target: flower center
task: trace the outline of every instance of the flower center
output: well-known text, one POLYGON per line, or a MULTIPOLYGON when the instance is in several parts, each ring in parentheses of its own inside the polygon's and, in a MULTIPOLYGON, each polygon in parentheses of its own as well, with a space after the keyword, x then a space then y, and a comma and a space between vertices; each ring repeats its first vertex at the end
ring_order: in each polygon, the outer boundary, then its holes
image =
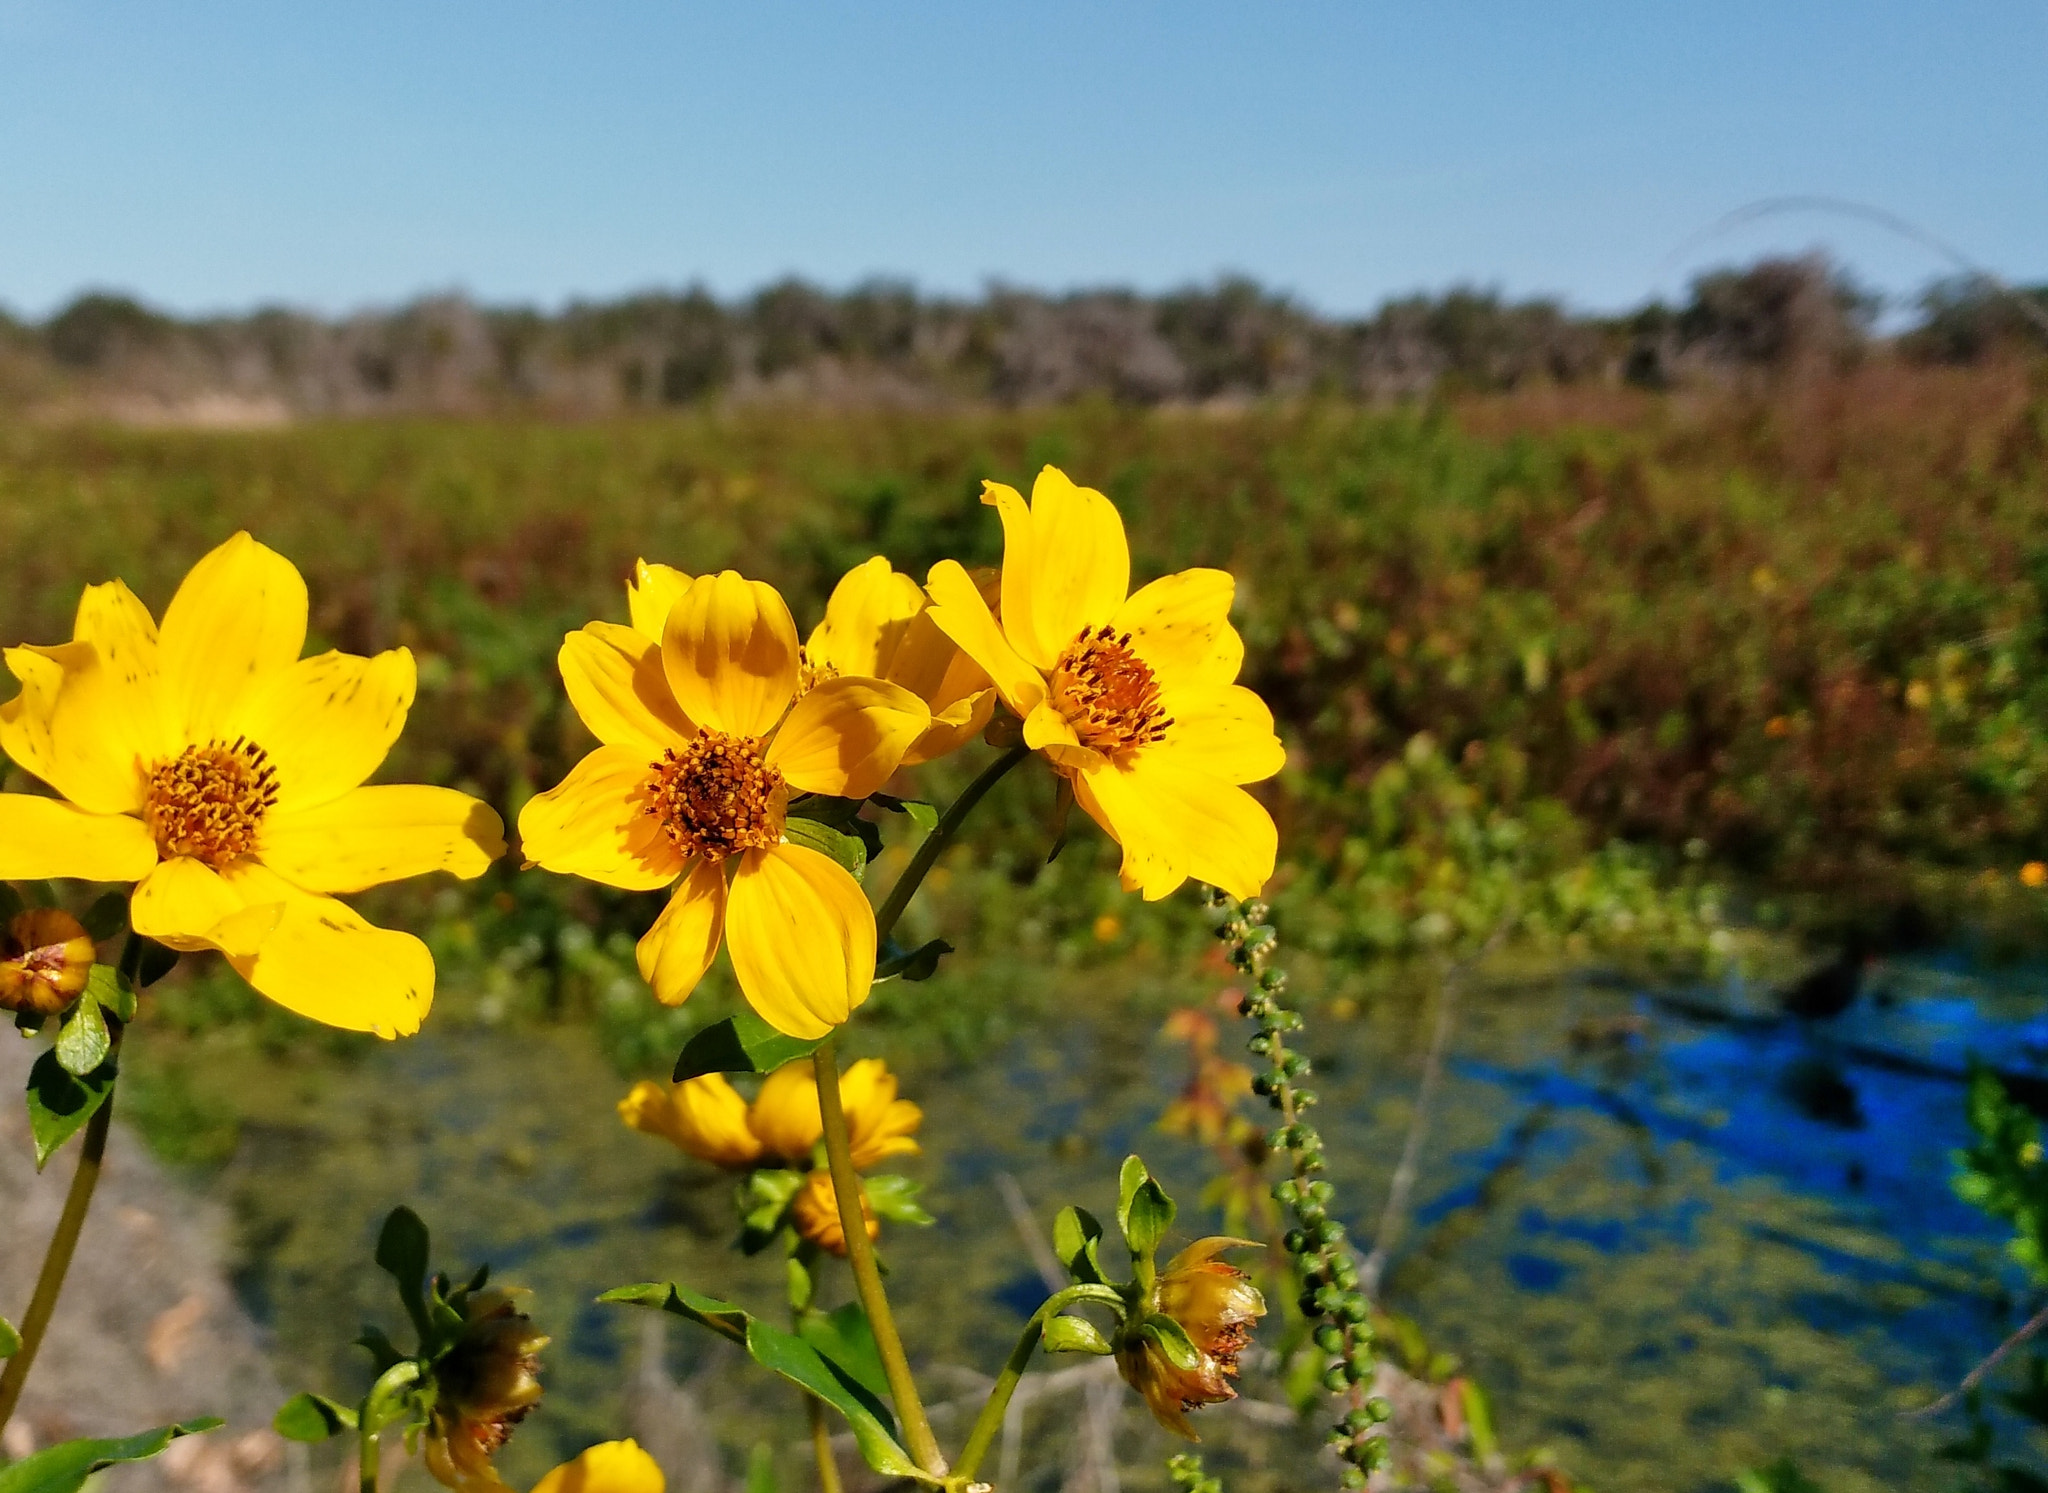
POLYGON ((798 651, 799 671, 799 681, 795 699, 800 700, 820 684, 838 677, 839 670, 830 663, 816 662, 809 657, 807 649, 800 647, 798 651))
POLYGON ((669 748, 654 766, 647 788, 648 812, 657 818, 666 836, 686 855, 702 855, 716 862, 743 850, 765 848, 780 842, 784 830, 786 798, 782 773, 764 763, 761 739, 705 730, 679 751, 669 748))
POLYGON ((1151 668, 1130 647, 1131 635, 1106 626, 1081 632, 1059 657, 1050 680, 1052 702, 1085 746, 1112 756, 1121 756, 1162 740, 1173 721, 1163 713, 1158 683, 1151 668))
POLYGON ((277 798, 277 774, 262 748, 240 737, 231 744, 214 743, 188 747, 175 757, 160 761, 149 770, 142 817, 165 857, 191 857, 218 869, 254 853, 260 823, 277 798))

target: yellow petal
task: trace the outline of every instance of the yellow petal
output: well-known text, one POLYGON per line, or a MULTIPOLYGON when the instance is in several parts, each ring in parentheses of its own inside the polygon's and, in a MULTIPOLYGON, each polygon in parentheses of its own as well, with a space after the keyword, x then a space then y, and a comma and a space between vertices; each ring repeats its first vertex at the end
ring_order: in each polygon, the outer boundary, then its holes
POLYGON ((1059 470, 1047 465, 1034 483, 1029 514, 1030 545, 1022 574, 1013 577, 1011 552, 1016 524, 1007 500, 1002 503, 1006 534, 1002 600, 1004 629, 1025 659, 1048 670, 1082 629, 1105 624, 1126 599, 1129 579, 1129 552, 1122 521, 1113 504, 1099 491, 1078 487, 1059 470), (1027 608, 1021 618, 1013 614, 1013 596, 1027 608))
POLYGON ((722 866, 701 857, 678 887, 649 931, 640 939, 635 952, 640 973, 662 1004, 678 1006, 691 994, 714 958, 722 937, 725 913, 726 887, 722 866))
POLYGON ((297 661, 304 644, 307 620, 307 591, 302 577, 290 562, 241 531, 201 559, 186 576, 165 612, 161 632, 161 664, 170 718, 188 742, 202 743, 231 736, 226 727, 237 703, 252 685, 297 661))
POLYGON ((185 952, 214 947, 233 958, 251 955, 280 922, 284 908, 276 897, 252 902, 218 873, 197 860, 180 856, 157 865, 139 882, 131 899, 130 920, 135 932, 185 952))
POLYGON ((25 646, 7 649, 4 656, 8 668, 22 684, 22 689, 12 700, 0 705, 0 749, 20 767, 46 782, 52 782, 53 762, 50 726, 57 695, 68 670, 86 667, 97 655, 91 645, 72 643, 46 648, 25 646))
POLYGON ((416 666, 409 649, 397 648, 367 658, 334 651, 295 661, 265 676, 241 698, 223 726, 227 740, 241 735, 262 748, 277 770, 279 807, 296 808, 326 804, 360 785, 381 764, 402 731, 416 694, 416 666))
POLYGON ((839 674, 885 678, 910 623, 926 606, 924 594, 913 579, 894 571, 886 557, 877 556, 847 572, 834 587, 823 620, 806 641, 806 656, 813 665, 827 665, 839 674))
POLYGON ((807 1058, 787 1063, 768 1076, 748 1113, 748 1126, 769 1154, 798 1167, 808 1166, 812 1150, 823 1137, 822 1114, 813 1066, 807 1058))
POLYGON ((270 868, 306 891, 339 894, 442 870, 468 880, 482 873, 505 849, 502 819, 489 805, 451 789, 417 785, 383 785, 358 788, 310 809, 279 805, 262 821, 257 856, 270 868))
POLYGON ((532 1493, 664 1493, 665 1479, 657 1462, 631 1439, 598 1444, 546 1474, 535 1487, 532 1493))
POLYGON ((953 560, 942 560, 933 567, 926 582, 934 604, 926 614, 989 676, 1005 701, 1019 716, 1027 716, 1046 696, 1042 673, 1020 656, 994 618, 967 571, 953 560))
POLYGON ((799 651, 794 623, 785 603, 772 586, 726 571, 694 580, 669 614, 662 642, 663 663, 673 695, 686 716, 701 728, 754 737, 766 736, 787 709, 799 682, 799 651))
POLYGON ((805 847, 785 844, 745 853, 731 891, 727 922, 728 949, 742 990, 759 1016, 785 1034, 806 1040, 826 1035, 866 999, 873 982, 876 940, 873 912, 857 882, 831 859, 805 847))
POLYGON ((881 1059, 870 1058, 855 1062, 839 1076, 840 1092, 848 1124, 851 1156, 857 1168, 865 1170, 895 1156, 919 1154, 921 1149, 914 1136, 922 1121, 922 1109, 914 1103, 898 1098, 898 1081, 881 1059))
POLYGON ((519 815, 520 850, 526 861, 554 872, 579 876, 627 890, 653 890, 670 884, 683 870, 683 858, 648 810, 647 786, 654 767, 644 756, 627 747, 601 746, 582 759, 562 783, 528 801, 519 815))
MULTIPOLYGON (((180 742, 167 731, 159 694, 116 661, 110 661, 89 643, 70 652, 48 716, 46 765, 51 786, 82 808, 101 813, 137 813, 142 808, 148 767, 177 753, 180 742)), ((57 650, 37 650, 49 658, 57 650)))
POLYGON ((1228 619, 1236 582, 1226 571, 1196 568, 1159 578, 1132 595, 1116 612, 1110 623, 1119 632, 1130 632, 1133 649, 1150 665, 1162 684, 1227 685, 1235 680, 1242 666, 1243 641, 1228 619))
POLYGON ((693 1157, 735 1170, 746 1169, 761 1157, 763 1148, 749 1127, 747 1103, 721 1074, 706 1074, 672 1086, 642 1080, 617 1107, 622 1118, 632 1128, 663 1137, 693 1157))
POLYGON ((822 682, 800 700, 769 746, 764 761, 781 771, 791 787, 801 791, 860 799, 880 789, 900 765, 905 754, 931 724, 930 712, 921 700, 905 688, 869 678, 841 677, 822 682))
POLYGON ((930 615, 928 604, 906 623, 886 667, 876 675, 909 689, 936 709, 989 687, 991 682, 986 672, 958 647, 930 615))
POLYGON ((1121 875, 1124 886, 1153 901, 1168 895, 1190 876, 1218 886, 1239 899, 1256 896, 1272 873, 1277 849, 1277 832, 1267 811, 1242 788, 1152 754, 1142 754, 1127 768, 1108 766, 1075 776, 1076 800, 1124 847, 1121 875))
POLYGON ((912 767, 943 757, 974 740, 987 726, 992 717, 997 695, 992 687, 971 694, 933 714, 932 724, 918 739, 904 757, 902 766, 912 767))
MULTIPOLYGON (((997 508, 1004 530, 1004 551, 999 594, 1003 632, 1019 657, 1041 672, 1050 671, 1058 652, 1047 653, 1040 644, 1034 620, 1034 584, 1037 572, 1036 533, 1030 508, 1021 493, 1007 484, 984 480, 981 503, 997 508)), ((928 585, 935 602, 945 602, 928 577, 928 585)), ((955 634, 962 647, 974 651, 972 645, 955 634)))
POLYGON ((1161 706, 1172 723, 1161 743, 1144 749, 1144 757, 1163 756, 1182 766, 1238 785, 1272 778, 1286 763, 1285 749, 1275 733, 1271 712, 1256 693, 1239 685, 1179 686, 1162 691, 1161 706))
POLYGON ((653 760, 666 748, 694 736, 695 731, 676 703, 664 675, 660 645, 636 629, 595 621, 566 637, 557 657, 568 698, 586 726, 605 744, 633 747, 653 760))
POLYGON ((140 820, 123 815, 93 815, 57 799, 21 794, 0 794, 0 880, 71 878, 92 881, 135 881, 146 875, 157 862, 156 845, 140 820))
POLYGON ((122 581, 84 587, 74 621, 73 643, 90 643, 119 685, 122 713, 133 718, 138 753, 150 758, 172 755, 184 744, 167 709, 160 674, 160 646, 157 625, 144 605, 122 581))
POLYGON ((304 893, 254 862, 241 862, 225 874, 230 886, 251 906, 280 903, 281 914, 274 929, 247 955, 229 953, 230 964, 259 992, 287 1009, 326 1025, 390 1038, 415 1033, 429 1010, 434 992, 434 965, 425 944, 409 934, 377 928, 337 899, 304 893))
POLYGON ((667 617, 674 604, 691 583, 691 577, 673 567, 640 559, 636 561, 634 574, 627 584, 629 614, 633 628, 657 646, 661 641, 667 617))

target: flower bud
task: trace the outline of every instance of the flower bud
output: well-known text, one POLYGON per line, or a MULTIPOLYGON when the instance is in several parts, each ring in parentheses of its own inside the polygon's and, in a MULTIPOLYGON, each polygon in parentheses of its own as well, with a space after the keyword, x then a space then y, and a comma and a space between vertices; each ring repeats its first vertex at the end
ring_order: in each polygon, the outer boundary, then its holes
POLYGON ((491 1459, 540 1398, 538 1351, 549 1341, 515 1305, 515 1292, 504 1288, 477 1292, 462 1303, 465 1324, 460 1337, 435 1366, 436 1396, 424 1449, 425 1466, 440 1483, 464 1493, 504 1487, 491 1459))
MULTIPOLYGON (((843 1257, 847 1254, 845 1234, 839 1212, 836 1192, 830 1173, 819 1168, 809 1174, 793 1205, 793 1219, 800 1235, 833 1254, 843 1257)), ((879 1223, 863 1190, 861 1204, 868 1235, 871 1241, 879 1237, 879 1223)))
POLYGON ((95 944, 78 920, 67 913, 52 909, 31 909, 12 918, 0 943, 0 1009, 48 1016, 60 1013, 74 1003, 86 987, 95 956, 95 944))
POLYGON ((1238 1358, 1248 1342, 1253 1322, 1267 1311, 1261 1294, 1244 1272, 1217 1258, 1224 1250, 1247 1246, 1248 1241, 1215 1236, 1198 1242, 1174 1258, 1160 1273, 1134 1322, 1156 1312, 1178 1322, 1197 1354, 1193 1367, 1177 1365, 1153 1336, 1127 1331, 1116 1358, 1125 1379, 1144 1399, 1161 1425, 1191 1440, 1199 1440, 1186 1418, 1186 1411, 1237 1397, 1228 1380, 1238 1374, 1238 1358))

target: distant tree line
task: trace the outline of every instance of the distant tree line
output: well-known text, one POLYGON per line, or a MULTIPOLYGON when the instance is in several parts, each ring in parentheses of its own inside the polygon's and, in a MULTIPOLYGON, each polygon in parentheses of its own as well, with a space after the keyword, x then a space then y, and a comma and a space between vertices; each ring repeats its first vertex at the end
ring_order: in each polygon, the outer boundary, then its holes
MULTIPOLYGON (((1154 296, 1110 289, 1051 295, 998 286, 974 300, 922 296, 908 285, 879 281, 837 294, 791 279, 731 302, 696 289, 574 304, 555 314, 442 296, 332 321, 281 308, 228 317, 174 319, 120 294, 87 293, 39 325, 0 316, 0 401, 127 399, 172 403, 208 398, 260 403, 288 414, 330 415, 527 408, 589 414, 686 405, 710 399, 783 399, 831 404, 1051 403, 1089 397, 1144 404, 1320 395, 1381 402, 1443 391, 1605 381, 1660 386, 1846 364, 1871 352, 1879 303, 1823 257, 1777 258, 1700 275, 1683 305, 1652 304, 1617 318, 1574 314, 1552 299, 1509 300, 1492 291, 1465 288, 1392 300, 1364 319, 1327 317, 1243 278, 1154 296)), ((1927 362, 1971 362, 2048 350, 2048 287, 2019 292, 1969 277, 1937 283, 1922 295, 1917 322, 1885 344, 1900 356, 1927 362)))

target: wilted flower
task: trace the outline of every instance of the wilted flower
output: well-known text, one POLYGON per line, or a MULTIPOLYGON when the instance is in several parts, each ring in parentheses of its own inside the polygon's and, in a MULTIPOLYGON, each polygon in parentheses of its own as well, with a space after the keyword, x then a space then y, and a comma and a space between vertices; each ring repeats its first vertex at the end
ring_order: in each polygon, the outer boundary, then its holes
POLYGON ((72 915, 56 909, 33 909, 16 915, 9 923, 0 944, 0 1009, 53 1016, 67 1009, 85 989, 95 957, 95 944, 81 924, 72 915))
POLYGON ((533 1493, 665 1493, 665 1478, 657 1462, 632 1439, 593 1445, 578 1457, 553 1469, 534 1486, 533 1493))
MULTIPOLYGON (((845 1233, 839 1211, 836 1189, 829 1172, 821 1168, 811 1172, 796 1195, 793 1205, 793 1219, 801 1236, 831 1253, 844 1257, 847 1253, 845 1233)), ((880 1225, 864 1189, 860 1199, 869 1240, 879 1239, 880 1225)))
POLYGON ((485 803, 447 788, 364 784, 397 740, 415 696, 415 661, 403 647, 367 659, 334 651, 302 659, 309 603, 302 575, 283 557, 240 532, 197 562, 158 622, 120 580, 84 589, 69 644, 7 649, 6 663, 24 687, 0 709, 0 749, 61 796, 0 794, 0 878, 136 882, 130 913, 133 930, 179 950, 218 949, 254 988, 285 1007, 328 1025, 392 1036, 416 1032, 432 1000, 435 970, 427 947, 413 935, 374 927, 333 895, 439 870, 473 878, 504 850, 500 819, 485 803))
POLYGON ((805 643, 804 658, 811 682, 846 676, 869 676, 898 684, 914 693, 930 707, 931 724, 904 756, 902 765, 913 766, 943 756, 972 740, 987 725, 996 699, 989 676, 939 628, 930 615, 926 592, 910 576, 895 572, 886 558, 877 556, 847 572, 834 588, 823 619, 805 643))
POLYGON ((1186 1419, 1186 1412, 1237 1397, 1229 1380, 1238 1374, 1238 1358, 1248 1342, 1253 1323, 1267 1311, 1262 1296, 1246 1274, 1218 1258, 1227 1249, 1256 1246, 1250 1241, 1216 1236, 1198 1241, 1173 1259, 1159 1275, 1145 1301, 1146 1314, 1158 1313, 1177 1322, 1197 1353, 1192 1367, 1177 1365, 1153 1336, 1129 1332, 1116 1353, 1123 1378, 1142 1396, 1161 1425, 1191 1440, 1200 1440, 1186 1419))
MULTIPOLYGON (((734 1171, 762 1167, 807 1167, 824 1130, 814 1072, 808 1060, 798 1060, 770 1074, 750 1107, 722 1074, 706 1074, 672 1086, 641 1080, 618 1106, 621 1118, 632 1128, 665 1138, 689 1155, 734 1171)), ((840 1074, 840 1091, 856 1167, 867 1168, 893 1156, 919 1153, 914 1134, 923 1119, 919 1105, 897 1097, 898 1082, 881 1059, 862 1059, 840 1074)))
POLYGON ((566 638, 558 658, 570 703, 600 742, 560 784, 528 802, 519 819, 524 854, 532 864, 629 890, 674 889, 667 906, 637 947, 639 969, 659 1000, 674 1006, 689 997, 723 943, 748 1001, 767 1023, 799 1039, 823 1037, 868 997, 877 946, 874 913, 858 882, 832 858, 786 837, 788 799, 793 790, 859 799, 881 788, 932 723, 926 703, 903 686, 864 676, 822 680, 805 691, 803 661, 790 611, 774 588, 729 571, 693 579, 643 562, 628 593, 633 626, 594 622, 566 638))
POLYGON ((1222 570, 1190 568, 1129 592, 1130 554, 1121 517, 1107 498, 1047 466, 1034 484, 1030 505, 1010 486, 986 482, 983 500, 1001 512, 1005 536, 999 621, 959 563, 941 560, 928 575, 932 619, 989 674, 1004 701, 1023 721, 1023 740, 1071 782, 1076 801, 1123 847, 1122 882, 1151 901, 1164 897, 1192 875, 1240 898, 1256 895, 1273 872, 1278 835, 1267 811, 1240 786, 1272 777, 1286 760, 1268 709, 1255 693, 1235 683, 1244 647, 1228 616, 1236 583, 1222 570))
POLYGON ((436 1394, 425 1441, 424 1458, 429 1472, 445 1486, 463 1491, 504 1487, 491 1460, 543 1394, 537 1378, 539 1350, 549 1341, 515 1305, 517 1291, 496 1287, 466 1296, 462 1305, 464 1325, 459 1338, 434 1365, 436 1394))

